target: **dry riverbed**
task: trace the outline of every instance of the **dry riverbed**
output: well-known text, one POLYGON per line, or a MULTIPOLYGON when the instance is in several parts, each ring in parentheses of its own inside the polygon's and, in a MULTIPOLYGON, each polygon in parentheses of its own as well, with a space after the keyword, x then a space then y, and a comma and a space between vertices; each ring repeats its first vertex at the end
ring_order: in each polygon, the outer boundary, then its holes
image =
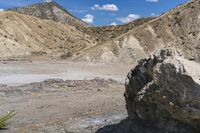
POLYGON ((127 74, 132 67, 133 66, 117 65, 94 64, 92 63, 72 63, 61 61, 56 61, 48 62, 50 61, 43 62, 45 61, 25 62, 21 61, 17 61, 15 62, 1 62, 0 65, 0 84, 17 85, 21 85, 30 83, 35 82, 39 82, 43 81, 47 79, 55 79, 57 78, 65 80, 89 80, 93 79, 97 77, 105 79, 113 79, 122 82, 124 82, 126 78, 127 74))
POLYGON ((12 123, 7 127, 9 128, 1 131, 7 133, 14 132, 27 133, 31 132, 36 133, 50 132, 55 133, 93 133, 103 126, 119 122, 127 116, 125 107, 125 103, 123 95, 124 91, 124 84, 125 78, 130 66, 125 67, 118 65, 89 64, 71 63, 59 62, 53 63, 45 62, 23 63, 14 63, 0 64, 1 69, 0 72, 0 83, 5 85, 0 85, 0 113, 5 112, 9 110, 13 110, 17 111, 17 115, 13 119, 12 123), (3 80, 4 75, 8 79, 3 80), (51 79, 53 80, 46 80, 51 79))

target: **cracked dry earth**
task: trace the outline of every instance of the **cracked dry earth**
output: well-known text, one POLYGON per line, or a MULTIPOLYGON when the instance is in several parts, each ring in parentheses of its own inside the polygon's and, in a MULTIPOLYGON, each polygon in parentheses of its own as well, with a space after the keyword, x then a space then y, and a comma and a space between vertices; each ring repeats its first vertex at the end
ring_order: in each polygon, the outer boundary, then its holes
POLYGON ((106 125, 117 123, 121 120, 127 117, 127 115, 125 107, 125 103, 123 95, 124 91, 124 83, 121 81, 117 81, 109 79, 106 80, 98 78, 93 79, 83 80, 66 80, 58 79, 46 80, 42 82, 29 83, 24 85, 13 86, 7 85, 0 85, 0 105, 1 103, 0 111, 1 113, 10 110, 14 110, 18 113, 12 120, 12 121, 5 130, 1 130, 0 132, 7 133, 44 133, 48 132, 57 133, 94 133, 100 128, 106 125))

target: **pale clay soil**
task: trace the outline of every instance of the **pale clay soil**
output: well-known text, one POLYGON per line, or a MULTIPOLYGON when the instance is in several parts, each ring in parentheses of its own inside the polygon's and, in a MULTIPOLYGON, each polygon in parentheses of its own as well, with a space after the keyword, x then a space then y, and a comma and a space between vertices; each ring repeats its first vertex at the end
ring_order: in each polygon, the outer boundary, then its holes
POLYGON ((134 66, 112 65, 95 64, 69 63, 60 61, 54 62, 6 62, 0 64, 0 85, 0 102, 1 106, 0 110, 1 114, 9 110, 14 110, 18 113, 13 119, 7 129, 0 131, 4 133, 17 133, 15 132, 24 133, 43 133, 47 132, 58 133, 93 133, 103 126, 120 122, 120 120, 125 119, 127 116, 125 105, 125 101, 123 96, 124 90, 124 84, 128 71, 134 66), (58 79, 56 80, 46 80, 48 79, 58 79))

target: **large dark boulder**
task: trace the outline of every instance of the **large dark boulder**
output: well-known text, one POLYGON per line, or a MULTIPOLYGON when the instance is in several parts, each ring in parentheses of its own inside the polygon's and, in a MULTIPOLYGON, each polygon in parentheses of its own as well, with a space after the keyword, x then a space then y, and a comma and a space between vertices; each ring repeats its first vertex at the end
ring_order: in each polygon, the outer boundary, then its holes
POLYGON ((200 87, 199 80, 200 66, 198 63, 186 60, 179 54, 172 49, 162 49, 157 52, 147 59, 140 60, 137 66, 129 73, 127 78, 125 95, 126 103, 128 114, 130 120, 141 120, 150 123, 155 123, 155 125, 162 125, 161 128, 168 127, 171 123, 170 127, 165 131, 174 131, 178 132, 186 126, 186 125, 195 131, 200 131, 200 87), (185 124, 185 126, 178 128, 177 127, 177 124, 185 124), (171 130, 170 128, 178 129, 177 130, 171 130))
POLYGON ((133 69, 131 71, 128 75, 125 87, 126 89, 124 94, 126 101, 126 106, 128 114, 128 118, 119 123, 120 124, 106 126, 98 130, 97 133, 200 133, 200 64, 195 62, 184 59, 179 53, 172 49, 163 49, 158 51, 147 59, 143 59, 139 61, 137 66, 133 69))

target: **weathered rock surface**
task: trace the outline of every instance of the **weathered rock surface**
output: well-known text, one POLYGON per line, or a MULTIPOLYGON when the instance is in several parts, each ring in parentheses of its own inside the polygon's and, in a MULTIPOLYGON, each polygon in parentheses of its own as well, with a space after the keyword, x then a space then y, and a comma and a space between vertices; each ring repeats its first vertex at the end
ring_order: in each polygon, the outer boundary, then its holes
MULTIPOLYGON (((178 133, 179 128, 175 127, 177 123, 183 123, 187 125, 196 130, 200 131, 200 85, 198 82, 199 78, 197 79, 199 71, 197 70, 189 70, 191 69, 188 64, 195 66, 198 70, 200 67, 200 65, 194 62, 186 60, 173 50, 171 49, 164 49, 159 51, 148 59, 140 60, 138 64, 128 75, 128 79, 127 79, 125 96, 127 105, 127 109, 130 119, 138 119, 154 123, 158 123, 160 124, 164 122, 166 123, 164 126, 170 125, 169 124, 164 121, 177 121, 173 124, 178 133), (197 73, 192 73, 194 71, 197 73)), ((165 130, 171 131, 170 128, 165 130)))
POLYGON ((121 124, 107 126, 97 131, 97 133, 198 133, 200 130, 200 86, 199 82, 200 64, 184 59, 181 54, 172 49, 161 49, 147 59, 143 59, 139 61, 137 66, 128 74, 126 85, 126 90, 124 95, 126 100, 126 106, 128 114, 128 118, 120 123, 121 124))

